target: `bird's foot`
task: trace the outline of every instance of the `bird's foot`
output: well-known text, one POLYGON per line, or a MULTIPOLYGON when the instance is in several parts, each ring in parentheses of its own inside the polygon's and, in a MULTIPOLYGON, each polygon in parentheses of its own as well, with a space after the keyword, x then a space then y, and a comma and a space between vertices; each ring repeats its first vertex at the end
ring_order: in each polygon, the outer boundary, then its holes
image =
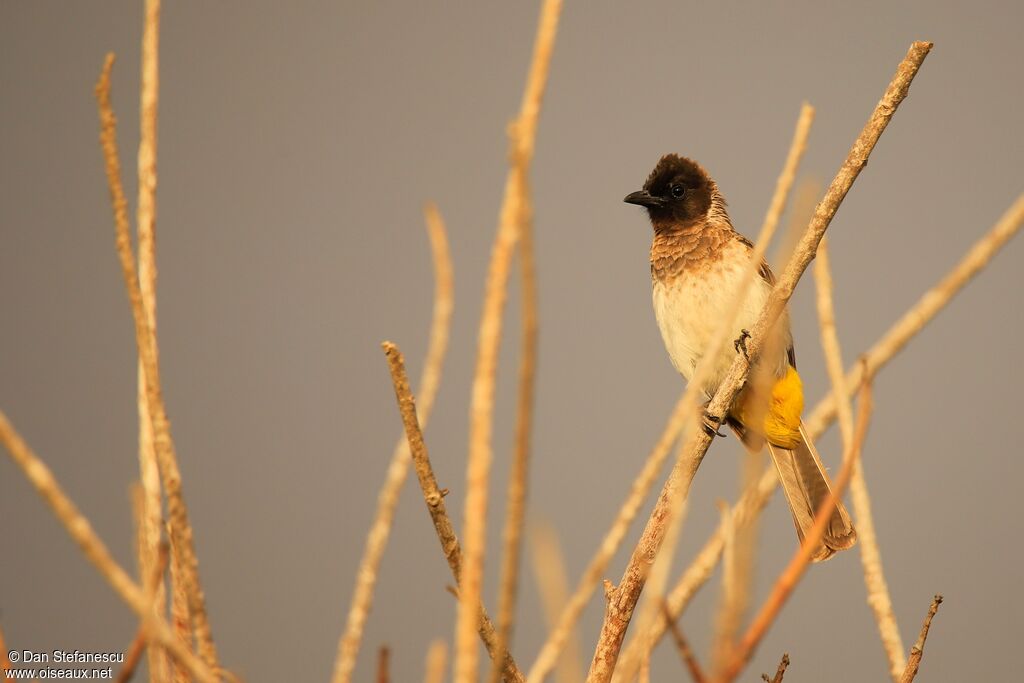
POLYGON ((721 432, 720 428, 724 419, 714 415, 705 410, 703 413, 702 427, 707 435, 713 438, 717 436, 725 438, 726 434, 721 432))
POLYGON ((749 356, 746 345, 746 340, 751 336, 749 331, 746 329, 741 329, 741 334, 734 342, 734 347, 737 353, 742 353, 747 360, 749 360, 749 356))

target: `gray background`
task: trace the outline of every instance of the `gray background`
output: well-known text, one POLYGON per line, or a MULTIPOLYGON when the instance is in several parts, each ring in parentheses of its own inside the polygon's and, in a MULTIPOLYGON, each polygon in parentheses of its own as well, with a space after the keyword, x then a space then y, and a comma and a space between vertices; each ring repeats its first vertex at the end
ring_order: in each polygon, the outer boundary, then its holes
MULTIPOLYGON (((505 172, 505 125, 519 105, 537 14, 536 3, 386 3, 167 3, 163 16, 159 170, 159 325, 165 386, 215 635, 225 663, 251 680, 327 680, 349 601, 358 558, 399 423, 379 341, 396 340, 419 374, 430 312, 431 269, 420 204, 435 198, 448 221, 457 279, 456 313, 447 369, 428 440, 452 509, 461 512, 469 388, 483 280, 505 172)), ((1023 188, 1020 77, 1023 55, 1021 3, 880 3, 825 7, 818 3, 570 3, 565 8, 538 137, 534 177, 542 337, 530 513, 557 526, 575 582, 682 388, 665 355, 651 312, 647 258, 650 230, 640 209, 622 203, 663 152, 677 151, 701 160, 718 180, 740 230, 755 234, 781 167, 801 100, 818 107, 804 173, 829 180, 912 40, 932 39, 937 46, 831 228, 840 332, 849 363, 982 235, 1023 188)), ((0 18, 0 403, 126 566, 133 566, 128 488, 136 476, 135 357, 131 320, 116 260, 92 91, 105 51, 115 50, 114 97, 133 212, 141 3, 4 3, 0 18)), ((878 378, 876 415, 865 457, 889 584, 908 648, 935 591, 948 597, 930 638, 921 680, 1007 680, 1019 641, 1020 575, 1019 344, 1023 246, 1020 239, 878 378)), ((119 650, 129 643, 137 622, 86 562, 12 463, 0 461, 0 617, 11 648, 119 650)), ((758 652, 744 681, 774 667, 782 650, 793 656, 787 681, 884 680, 886 667, 864 592, 858 556, 852 553, 812 569, 758 652)), ((391 643, 396 681, 417 679, 429 640, 452 634, 454 603, 443 587, 451 580, 412 481, 404 490, 357 673, 370 680, 376 646, 391 643)), ((718 520, 715 499, 734 499, 739 448, 732 438, 717 443, 698 476, 677 563, 685 565, 718 520)), ((486 594, 494 604, 498 535, 511 440, 518 299, 513 291, 501 366, 486 594)), ((810 405, 827 390, 809 279, 794 297, 794 327, 810 405)), ((796 545, 788 513, 778 498, 765 513, 757 582, 758 602, 796 545)), ((526 577, 515 653, 526 666, 545 633, 534 582, 526 577)), ((716 586, 703 591, 681 622, 705 660, 716 586)), ((582 623, 583 651, 589 659, 602 611, 595 596, 582 623)), ((685 676, 671 647, 662 647, 654 664, 657 679, 685 676)), ((837 436, 819 443, 827 462, 838 463, 837 436)), ((608 571, 617 581, 625 554, 608 571)))

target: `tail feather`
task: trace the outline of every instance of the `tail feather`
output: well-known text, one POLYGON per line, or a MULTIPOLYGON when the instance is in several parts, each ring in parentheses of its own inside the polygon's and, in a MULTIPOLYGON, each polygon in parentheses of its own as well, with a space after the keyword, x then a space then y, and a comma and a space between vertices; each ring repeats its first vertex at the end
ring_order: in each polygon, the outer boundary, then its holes
MULTIPOLYGON (((768 444, 769 451, 776 468, 793 517, 801 544, 813 525, 816 512, 821 505, 829 501, 830 483, 817 452, 802 424, 800 428, 801 443, 791 450, 768 444)), ((820 543, 812 556, 814 562, 826 560, 837 552, 852 547, 856 541, 856 533, 849 516, 842 503, 838 502, 820 543)))

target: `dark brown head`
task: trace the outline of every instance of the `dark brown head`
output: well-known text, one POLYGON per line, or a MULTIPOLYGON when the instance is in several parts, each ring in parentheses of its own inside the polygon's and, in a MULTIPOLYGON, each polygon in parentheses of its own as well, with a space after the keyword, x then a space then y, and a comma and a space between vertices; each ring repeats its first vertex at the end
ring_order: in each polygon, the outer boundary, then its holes
POLYGON ((623 198, 625 202, 646 207, 655 228, 672 225, 684 227, 706 219, 714 201, 719 196, 714 182, 700 165, 690 159, 673 154, 663 156, 648 178, 642 190, 630 194, 623 198))

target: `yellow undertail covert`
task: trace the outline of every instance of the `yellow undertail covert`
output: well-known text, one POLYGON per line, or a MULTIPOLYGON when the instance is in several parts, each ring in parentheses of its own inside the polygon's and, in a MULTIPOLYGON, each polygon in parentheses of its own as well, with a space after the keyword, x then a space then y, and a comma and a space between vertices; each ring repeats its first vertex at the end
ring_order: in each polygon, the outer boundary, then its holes
POLYGON ((756 428, 757 416, 761 412, 751 399, 753 393, 744 391, 735 414, 746 427, 760 433, 773 445, 789 450, 795 449, 802 441, 799 431, 804 403, 801 379, 795 368, 789 366, 786 374, 775 382, 764 416, 761 429, 756 428))

